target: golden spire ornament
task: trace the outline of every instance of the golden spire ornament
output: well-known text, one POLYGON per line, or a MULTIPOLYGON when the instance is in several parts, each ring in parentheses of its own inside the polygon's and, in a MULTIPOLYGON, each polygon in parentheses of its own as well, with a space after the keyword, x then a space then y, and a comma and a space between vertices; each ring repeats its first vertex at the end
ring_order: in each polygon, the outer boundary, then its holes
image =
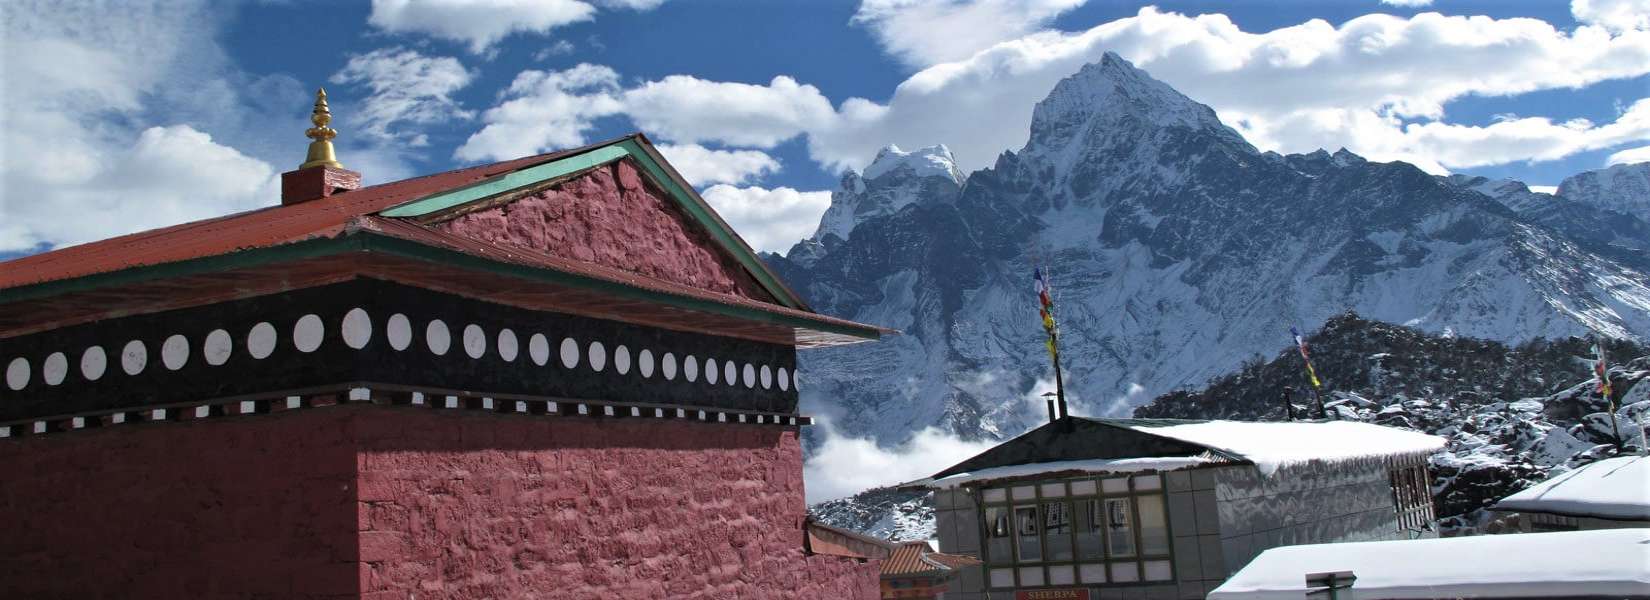
POLYGON ((313 140, 309 145, 306 161, 300 165, 300 169, 321 166, 343 169, 342 165, 337 161, 331 140, 336 136, 337 132, 328 126, 331 120, 331 116, 324 88, 318 88, 311 120, 314 126, 306 131, 306 136, 313 140))

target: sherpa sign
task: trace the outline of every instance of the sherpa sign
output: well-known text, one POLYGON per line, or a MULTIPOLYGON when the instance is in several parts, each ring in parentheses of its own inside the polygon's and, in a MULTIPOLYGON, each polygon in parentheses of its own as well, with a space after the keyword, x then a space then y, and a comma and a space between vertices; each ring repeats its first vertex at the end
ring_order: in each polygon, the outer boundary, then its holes
POLYGON ((1054 589, 1050 590, 1020 591, 1015 593, 1014 600, 1090 600, 1091 596, 1089 589, 1054 589))

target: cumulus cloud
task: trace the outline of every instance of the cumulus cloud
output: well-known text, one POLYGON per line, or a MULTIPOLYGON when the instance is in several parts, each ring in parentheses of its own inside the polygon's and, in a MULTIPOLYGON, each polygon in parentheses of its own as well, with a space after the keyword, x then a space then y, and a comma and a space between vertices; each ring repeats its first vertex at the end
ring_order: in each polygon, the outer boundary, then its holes
POLYGON ((381 30, 394 33, 417 33, 468 44, 470 51, 477 54, 486 53, 490 47, 505 37, 515 33, 532 33, 545 34, 556 28, 591 19, 596 11, 593 5, 577 0, 374 0, 367 23, 381 30))
POLYGON ((896 447, 888 448, 878 446, 872 439, 841 436, 823 422, 819 426, 825 430, 825 440, 804 463, 804 479, 807 500, 810 504, 849 496, 871 488, 888 486, 926 477, 990 448, 995 442, 967 441, 930 427, 917 432, 906 442, 896 447))
POLYGON ((413 50, 396 47, 379 49, 365 54, 352 56, 345 66, 330 78, 332 83, 362 85, 371 92, 366 101, 353 112, 344 116, 344 121, 361 126, 359 132, 371 137, 416 147, 428 145, 427 136, 411 128, 436 123, 473 118, 474 112, 463 110, 451 94, 469 85, 474 75, 457 60, 450 57, 430 57, 413 50))
POLYGON ((1571 11, 1574 18, 1581 23, 1600 26, 1613 31, 1621 32, 1633 30, 1650 30, 1650 0, 1572 0, 1571 11))
POLYGON ((503 102, 483 114, 484 127, 466 140, 455 152, 454 157, 465 161, 504 160, 551 150, 575 147, 586 143, 585 135, 593 126, 593 119, 619 113, 622 107, 616 95, 619 89, 619 75, 609 67, 587 64, 581 64, 563 71, 530 70, 521 72, 501 96, 503 102))
POLYGON ((1416 8, 1430 6, 1434 0, 1380 0, 1381 3, 1387 5, 1408 8, 1416 8))
POLYGON ((696 144, 679 145, 666 144, 657 146, 660 152, 691 184, 697 187, 720 183, 731 184, 740 184, 780 170, 780 163, 766 153, 755 150, 712 150, 696 144))
POLYGON ((742 187, 720 184, 707 189, 701 194, 729 224, 755 249, 762 252, 783 252, 796 242, 811 233, 830 204, 830 192, 822 191, 801 192, 787 187, 768 189, 757 187, 742 187))
POLYGON ((886 52, 912 67, 920 67, 967 58, 976 52, 1000 42, 1016 38, 1041 28, 1058 15, 1082 4, 1085 0, 867 0, 862 2, 851 22, 868 27, 886 52))
POLYGON ((1213 106, 1223 119, 1263 148, 1291 152, 1344 146, 1377 159, 1409 158, 1435 165, 1470 164, 1475 158, 1459 154, 1424 156, 1403 150, 1406 122, 1443 120, 1445 103, 1467 95, 1513 95, 1537 90, 1582 87, 1605 80, 1650 74, 1650 32, 1635 31, 1613 35, 1602 27, 1583 26, 1567 33, 1539 20, 1447 16, 1428 12, 1405 18, 1376 14, 1355 18, 1337 27, 1319 19, 1262 33, 1245 32, 1223 15, 1187 16, 1147 7, 1134 15, 1079 32, 1042 31, 992 46, 964 60, 934 65, 909 77, 883 102, 852 98, 841 105, 832 128, 809 132, 810 149, 817 161, 836 166, 860 166, 884 144, 917 145, 946 142, 967 170, 988 165, 999 152, 1021 146, 1028 130, 1032 106, 1060 79, 1113 50, 1195 99, 1213 106))
POLYGON ((1613 153, 1607 158, 1605 166, 1611 166, 1619 164, 1634 164, 1644 162, 1650 162, 1650 146, 1641 146, 1620 151, 1613 153))
POLYGON ((789 76, 776 76, 767 86, 742 83, 709 81, 686 75, 672 75, 657 81, 651 81, 624 93, 624 105, 632 121, 644 130, 663 139, 686 143, 713 141, 734 145, 770 148, 803 132, 826 127, 835 116, 830 102, 815 86, 800 84, 789 76))

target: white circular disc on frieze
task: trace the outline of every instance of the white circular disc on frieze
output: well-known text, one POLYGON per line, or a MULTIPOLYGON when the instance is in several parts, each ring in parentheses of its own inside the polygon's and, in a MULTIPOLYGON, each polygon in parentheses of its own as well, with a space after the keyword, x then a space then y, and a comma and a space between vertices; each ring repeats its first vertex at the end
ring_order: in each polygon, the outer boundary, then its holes
POLYGON ((511 329, 505 328, 500 330, 497 336, 497 349, 501 358, 507 362, 513 362, 519 354, 519 346, 517 338, 514 332, 511 329))
POLYGON ((472 359, 479 359, 485 354, 487 343, 487 337, 484 330, 476 324, 470 324, 465 327, 462 336, 462 342, 465 353, 472 359))
POLYGON ((233 339, 227 331, 222 329, 217 329, 210 332, 205 338, 202 345, 202 354, 204 359, 209 365, 216 366, 224 364, 233 353, 233 339))
POLYGON ((246 342, 249 354, 255 359, 264 359, 272 353, 276 345, 278 336, 274 326, 267 322, 260 322, 251 328, 248 334, 246 342))
POLYGON ((187 337, 180 334, 174 334, 164 341, 161 350, 162 364, 169 370, 175 371, 181 369, 187 363, 190 351, 187 337))
POLYGON ((795 372, 793 371, 791 375, 791 387, 800 393, 800 376, 799 372, 795 372))
POLYGON ((707 383, 714 386, 718 381, 720 377, 720 372, 718 368, 717 361, 713 358, 707 358, 704 362, 704 376, 707 383))
POLYGON ((398 313, 391 316, 386 323, 386 338, 392 348, 397 351, 404 351, 410 346, 412 339, 412 331, 410 319, 403 314, 398 313))
POLYGON ((734 361, 729 360, 724 362, 724 382, 731 387, 737 385, 738 368, 734 361))
POLYGON ((140 340, 130 340, 123 348, 121 354, 121 362, 123 371, 129 375, 139 375, 147 366, 148 355, 146 346, 140 340))
POLYGON ((364 348, 371 340, 373 328, 370 316, 364 309, 357 307, 347 312, 340 324, 340 335, 347 346, 358 350, 364 348))
POLYGON ((572 338, 564 338, 560 346, 560 360, 564 367, 571 369, 578 365, 580 353, 578 342, 572 338))
POLYGON ((599 341, 592 341, 588 347, 588 362, 593 371, 600 372, 605 368, 607 361, 607 356, 605 350, 605 346, 599 341))
POLYGON ((22 357, 18 357, 13 359, 8 363, 5 376, 7 385, 11 390, 21 390, 27 385, 31 376, 31 367, 27 359, 22 357))
POLYGON ((623 375, 628 374, 632 364, 630 352, 627 346, 623 345, 619 345, 614 349, 613 356, 613 365, 616 373, 623 375))
POLYGON ((42 378, 48 385, 53 386, 61 384, 66 378, 69 369, 66 355, 62 352, 54 352, 46 358, 42 365, 42 378))
POLYGON ((784 367, 780 367, 777 372, 778 385, 781 391, 785 391, 789 390, 790 380, 787 369, 784 367))
POLYGON ((426 326, 426 343, 429 350, 436 355, 445 355, 450 348, 451 340, 450 332, 446 324, 441 319, 434 319, 426 326))
POLYGON ((772 371, 769 365, 764 365, 760 367, 759 374, 760 382, 762 389, 771 389, 773 381, 772 371))
POLYGON ((542 334, 535 334, 530 337, 529 344, 529 355, 533 363, 540 366, 545 365, 549 359, 549 350, 547 337, 542 334))
POLYGON ((747 363, 743 366, 742 373, 742 380, 746 388, 754 388, 756 383, 755 367, 751 363, 747 363))
POLYGON ((293 331, 293 343, 295 348, 304 353, 310 353, 319 348, 324 339, 324 324, 321 318, 314 314, 306 314, 295 323, 293 331))
POLYGON ((81 360, 81 372, 86 379, 94 381, 101 378, 107 369, 107 356, 102 346, 91 346, 84 351, 81 360))
POLYGON ((682 367, 684 378, 689 382, 695 382, 698 378, 698 363, 697 358, 693 355, 688 355, 683 360, 682 367))
POLYGON ((638 372, 642 378, 650 378, 654 371, 655 364, 653 355, 650 349, 643 349, 638 353, 637 362, 638 372))
POLYGON ((661 362, 662 373, 666 380, 670 381, 675 379, 677 372, 677 361, 674 354, 668 352, 663 355, 661 362))

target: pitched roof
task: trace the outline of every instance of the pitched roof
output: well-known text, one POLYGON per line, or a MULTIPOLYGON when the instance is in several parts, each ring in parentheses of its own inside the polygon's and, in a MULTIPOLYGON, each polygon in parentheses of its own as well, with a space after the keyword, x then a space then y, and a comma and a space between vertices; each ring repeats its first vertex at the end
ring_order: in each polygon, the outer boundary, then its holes
POLYGON ((1576 517, 1587 517, 1617 520, 1650 521, 1650 456, 1630 455, 1600 460, 1552 477, 1543 482, 1504 498, 1493 506, 1494 510, 1553 514, 1576 517))
POLYGON ((958 569, 983 564, 977 559, 967 556, 935 552, 927 541, 910 541, 899 544, 883 564, 881 573, 883 578, 900 577, 909 577, 923 575, 946 575, 958 569))
POLYGON ((886 560, 894 549, 894 545, 888 542, 844 529, 826 525, 808 517, 803 521, 804 539, 804 551, 809 554, 816 554, 861 559, 871 559, 886 560))
MULTIPOLYGON (((546 274, 558 284, 625 295, 634 300, 663 302, 694 313, 708 312, 767 324, 768 331, 746 337, 772 339, 790 338, 801 345, 831 345, 876 338, 888 330, 816 314, 780 280, 639 133, 598 144, 373 186, 297 204, 277 206, 112 238, 11 260, 0 269, 0 303, 37 309, 61 296, 84 292, 81 304, 94 307, 106 304, 111 290, 167 279, 230 271, 249 272, 246 266, 378 250, 375 239, 392 239, 449 252, 435 257, 455 268, 492 270, 516 277, 546 274), (421 225, 421 219, 460 206, 488 201, 530 186, 554 185, 556 181, 617 160, 633 160, 650 180, 677 202, 682 212, 705 229, 713 241, 776 300, 772 303, 693 287, 515 246, 502 246, 446 234, 421 225), (345 238, 359 241, 352 244, 315 244, 345 238), (460 261, 454 255, 480 260, 460 261)), ((433 261, 429 253, 399 247, 416 261, 433 261)), ((34 323, 73 322, 76 317, 53 314, 53 319, 36 319, 34 323)), ((8 322, 0 331, 17 328, 8 322)))

